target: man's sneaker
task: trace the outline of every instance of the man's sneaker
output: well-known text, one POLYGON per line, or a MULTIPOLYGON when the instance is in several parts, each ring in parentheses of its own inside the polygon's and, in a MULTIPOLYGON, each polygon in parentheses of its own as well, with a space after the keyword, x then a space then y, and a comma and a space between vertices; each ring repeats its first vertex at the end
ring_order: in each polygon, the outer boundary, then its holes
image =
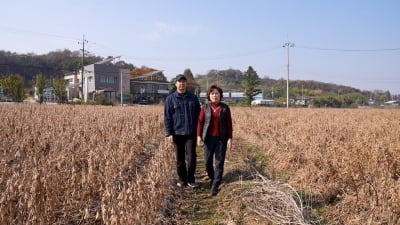
POLYGON ((186 183, 182 181, 178 181, 177 184, 178 187, 185 187, 186 185, 186 183))
POLYGON ((188 185, 189 187, 196 188, 199 186, 197 183, 193 182, 189 182, 188 185))

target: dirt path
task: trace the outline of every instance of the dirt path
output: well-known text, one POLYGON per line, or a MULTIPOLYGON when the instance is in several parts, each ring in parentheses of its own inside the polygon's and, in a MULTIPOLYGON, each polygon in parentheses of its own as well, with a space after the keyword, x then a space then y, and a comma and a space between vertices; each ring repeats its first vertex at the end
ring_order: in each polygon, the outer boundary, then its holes
POLYGON ((224 174, 219 193, 215 196, 211 196, 209 180, 205 168, 204 157, 202 148, 197 148, 197 163, 196 177, 199 187, 194 189, 189 187, 182 188, 177 187, 175 183, 171 184, 173 188, 174 201, 172 205, 170 221, 166 224, 211 225, 262 225, 285 224, 295 224, 299 225, 320 224, 313 222, 307 222, 305 217, 309 218, 301 204, 302 201, 299 196, 290 185, 268 179, 266 175, 267 165, 267 159, 263 152, 255 147, 245 143, 238 138, 234 144, 232 152, 227 155, 224 170, 224 174))
POLYGON ((236 143, 232 152, 228 155, 225 163, 223 180, 221 184, 219 193, 215 196, 211 196, 210 191, 210 182, 206 173, 203 152, 203 148, 197 148, 197 160, 196 181, 200 186, 194 189, 187 187, 183 188, 175 187, 177 200, 174 204, 174 220, 173 224, 214 225, 227 224, 227 225, 240 224, 261 224, 266 225, 271 224, 266 219, 259 216, 247 208, 240 199, 237 194, 241 189, 246 188, 248 181, 253 179, 253 173, 251 167, 245 162, 248 158, 247 153, 246 146, 236 143))

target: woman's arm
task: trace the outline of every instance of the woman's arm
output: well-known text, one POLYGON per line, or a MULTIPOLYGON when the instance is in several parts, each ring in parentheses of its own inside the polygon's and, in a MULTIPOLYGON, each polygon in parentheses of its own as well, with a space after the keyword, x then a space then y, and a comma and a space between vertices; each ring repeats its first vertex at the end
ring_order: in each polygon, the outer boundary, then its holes
POLYGON ((201 108, 198 120, 197 129, 197 145, 199 146, 203 146, 202 134, 204 122, 204 106, 202 107, 201 108))

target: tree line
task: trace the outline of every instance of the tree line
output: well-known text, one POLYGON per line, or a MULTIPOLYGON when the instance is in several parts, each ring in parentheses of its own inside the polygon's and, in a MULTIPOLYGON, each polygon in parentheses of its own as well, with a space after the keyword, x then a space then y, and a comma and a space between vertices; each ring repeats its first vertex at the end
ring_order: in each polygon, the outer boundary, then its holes
MULTIPOLYGON (((364 91, 348 86, 309 80, 289 80, 289 99, 296 99, 309 98, 313 99, 311 104, 317 107, 353 107, 370 104, 372 102, 378 105, 382 104, 386 101, 393 99, 399 99, 400 95, 393 95, 388 91, 378 90, 368 91, 364 91)), ((287 81, 284 79, 272 79, 268 77, 260 78, 255 70, 251 66, 247 71, 243 72, 239 70, 232 69, 224 70, 211 70, 206 74, 196 76, 196 81, 200 84, 201 90, 206 90, 210 84, 217 84, 222 87, 224 91, 243 92, 247 96, 249 91, 254 93, 254 96, 263 92, 263 99, 273 99, 279 105, 285 104, 287 95, 286 91, 287 81), (250 79, 248 74, 252 74, 250 79), (249 80, 252 80, 249 84, 249 80)), ((250 99, 246 99, 244 103, 249 104, 250 99)))
MULTIPOLYGON (((34 78, 37 74, 43 74, 45 78, 62 77, 69 73, 77 74, 82 68, 82 53, 79 51, 71 51, 66 49, 64 50, 54 51, 41 55, 37 55, 33 53, 23 54, 18 54, 14 52, 4 51, 0 50, 0 76, 5 76, 18 74, 24 78, 26 87, 31 86, 34 78)), ((93 55, 89 53, 85 53, 83 60, 83 65, 89 65, 103 60, 103 57, 93 55)), ((135 67, 133 64, 127 63, 121 60, 114 64, 120 67, 133 70, 135 67)))
MULTIPOLYGON (((32 96, 35 88, 36 88, 40 103, 43 102, 43 89, 47 86, 52 86, 58 102, 65 102, 65 86, 67 85, 67 81, 62 78, 67 74, 76 74, 82 69, 82 53, 79 51, 71 51, 66 49, 61 51, 54 51, 41 55, 37 55, 33 53, 23 54, 18 54, 14 52, 4 51, 0 51, 0 95, 7 95, 17 102, 21 102, 26 98, 25 93, 28 92, 32 96)), ((96 56, 86 52, 83 61, 83 65, 89 65, 103 60, 103 57, 96 56)), ((132 64, 121 61, 114 63, 119 67, 133 70, 136 67, 132 64)))
MULTIPOLYGON (((62 96, 66 94, 62 90, 66 84, 63 78, 66 74, 77 74, 80 70, 82 66, 82 57, 80 51, 63 50, 51 52, 43 55, 37 55, 33 53, 23 54, 11 53, 13 52, 0 51, 0 93, 6 93, 13 98, 14 101, 22 101, 25 97, 26 88, 31 95, 33 95, 33 88, 36 87, 40 102, 42 103, 43 89, 49 82, 53 86, 56 96, 59 95, 59 101, 63 101, 62 96), (57 86, 60 90, 56 90, 57 86)), ((200 90, 196 90, 198 95, 201 89, 204 92, 210 84, 216 84, 223 88, 224 91, 232 91, 243 92, 246 97, 244 101, 244 105, 249 105, 257 94, 263 93, 263 99, 274 99, 278 104, 286 101, 286 79, 272 79, 268 77, 260 78, 256 71, 250 65, 246 72, 234 69, 220 70, 211 70, 206 74, 193 76, 192 72, 188 69, 184 70, 184 74, 200 85, 200 90)), ((304 96, 313 98, 313 105, 320 107, 348 107, 367 104, 368 100, 372 99, 378 104, 393 99, 398 99, 400 96, 392 96, 389 91, 373 90, 375 91, 361 91, 358 89, 346 86, 314 81, 292 80, 289 84, 289 97, 293 99, 299 98, 304 96)), ((88 54, 84 58, 84 65, 88 65, 102 60, 105 58, 88 54)), ((134 71, 135 65, 123 61, 119 61, 114 65, 134 71)))

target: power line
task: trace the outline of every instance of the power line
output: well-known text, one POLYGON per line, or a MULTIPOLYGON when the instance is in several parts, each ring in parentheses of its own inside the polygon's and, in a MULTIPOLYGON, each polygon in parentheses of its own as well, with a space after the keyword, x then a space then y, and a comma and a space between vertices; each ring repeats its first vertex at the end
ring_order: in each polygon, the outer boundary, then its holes
POLYGON ((0 26, 0 27, 4 28, 3 31, 7 31, 10 33, 17 34, 22 33, 23 35, 27 34, 34 35, 45 36, 53 38, 61 39, 71 41, 75 41, 80 39, 77 38, 68 36, 64 36, 60 35, 47 33, 35 31, 25 29, 15 28, 4 26, 0 26))
MULTIPOLYGON (((160 57, 156 58, 150 57, 144 57, 129 55, 123 54, 124 58, 128 58, 138 60, 154 61, 171 62, 179 62, 186 61, 184 62, 195 61, 209 61, 220 60, 236 58, 245 57, 253 55, 262 54, 280 49, 279 47, 272 47, 274 48, 270 48, 254 51, 250 51, 234 54, 226 54, 216 55, 204 56, 182 57, 160 57)), ((106 46, 102 45, 103 49, 106 46)))
POLYGON ((400 51, 400 48, 387 48, 369 49, 352 49, 334 48, 321 48, 317 47, 299 46, 298 45, 295 47, 300 48, 312 50, 330 51, 348 52, 376 52, 393 51, 400 51))

